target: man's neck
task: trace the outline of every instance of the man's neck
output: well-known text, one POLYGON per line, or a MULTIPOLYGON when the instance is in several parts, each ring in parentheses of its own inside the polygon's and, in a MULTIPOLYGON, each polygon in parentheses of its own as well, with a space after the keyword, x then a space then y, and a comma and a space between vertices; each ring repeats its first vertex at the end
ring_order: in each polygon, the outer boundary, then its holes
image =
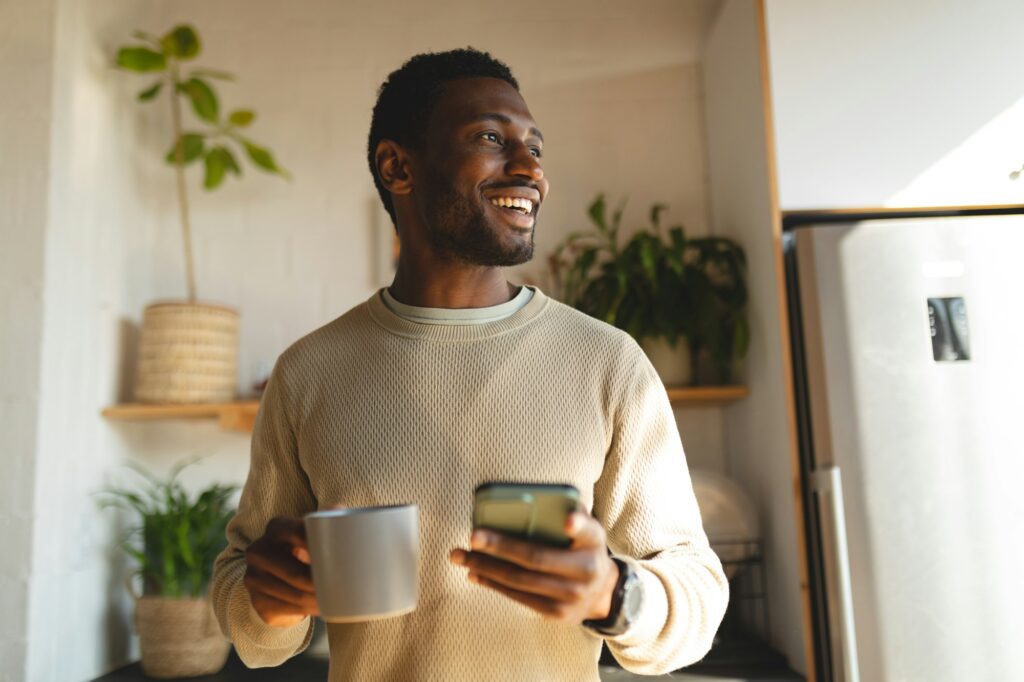
POLYGON ((400 259, 399 267, 389 291, 394 299, 405 304, 419 307, 459 309, 488 307, 507 302, 515 296, 517 288, 505 280, 501 267, 477 267, 452 264, 441 268, 434 267, 428 271, 417 268, 413 264, 400 259))

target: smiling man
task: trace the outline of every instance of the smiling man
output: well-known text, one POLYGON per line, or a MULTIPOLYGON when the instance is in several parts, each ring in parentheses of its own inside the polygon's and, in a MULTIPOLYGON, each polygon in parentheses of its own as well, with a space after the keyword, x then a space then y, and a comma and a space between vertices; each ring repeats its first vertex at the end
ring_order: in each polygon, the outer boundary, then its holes
POLYGON ((292 345, 277 359, 253 433, 250 473, 228 532, 229 546, 216 562, 211 594, 221 627, 249 666, 275 666, 307 647, 317 610, 301 516, 335 504, 354 507, 415 502, 421 509, 421 570, 418 607, 409 615, 362 623, 328 625, 332 680, 439 680, 596 681, 602 640, 627 670, 657 675, 696 661, 707 652, 728 600, 728 583, 703 531, 671 409, 662 384, 642 351, 628 335, 550 299, 539 289, 511 284, 501 268, 531 259, 537 221, 549 188, 542 166, 544 140, 507 66, 481 52, 470 49, 416 56, 388 77, 379 92, 369 135, 368 161, 377 189, 402 242, 394 284, 292 345), (565 526, 572 545, 564 550, 480 531, 470 534, 473 489, 494 480, 572 484, 580 490, 585 512, 571 515, 565 526))

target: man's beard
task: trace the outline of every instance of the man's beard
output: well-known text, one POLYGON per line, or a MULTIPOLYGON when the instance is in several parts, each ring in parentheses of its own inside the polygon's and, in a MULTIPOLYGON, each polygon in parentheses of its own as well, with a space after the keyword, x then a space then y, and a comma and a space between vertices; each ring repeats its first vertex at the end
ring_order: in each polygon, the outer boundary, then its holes
POLYGON ((534 250, 534 237, 531 229, 528 241, 504 245, 497 230, 487 218, 482 206, 473 204, 453 190, 449 184, 429 189, 426 222, 428 239, 439 256, 472 265, 487 266, 511 266, 521 264, 531 260, 534 250))

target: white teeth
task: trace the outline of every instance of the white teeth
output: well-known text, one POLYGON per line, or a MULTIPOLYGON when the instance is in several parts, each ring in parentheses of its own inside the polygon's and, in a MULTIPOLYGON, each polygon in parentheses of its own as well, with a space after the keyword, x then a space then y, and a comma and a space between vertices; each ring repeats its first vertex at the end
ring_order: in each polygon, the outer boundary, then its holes
POLYGON ((491 199, 491 203, 499 207, 516 208, 521 209, 521 213, 528 214, 532 213, 533 203, 531 200, 519 197, 499 197, 491 199))

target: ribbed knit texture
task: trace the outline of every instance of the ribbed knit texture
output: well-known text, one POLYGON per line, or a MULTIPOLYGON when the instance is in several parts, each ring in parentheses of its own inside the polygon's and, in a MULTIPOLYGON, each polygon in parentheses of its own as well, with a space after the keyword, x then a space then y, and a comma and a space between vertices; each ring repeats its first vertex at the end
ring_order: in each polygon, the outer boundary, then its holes
POLYGON ((704 534, 673 415, 663 385, 641 349, 628 335, 551 299, 538 290, 527 305, 506 319, 479 325, 426 325, 402 319, 387 308, 378 294, 295 343, 279 357, 263 398, 253 435, 251 466, 236 515, 228 527, 229 547, 217 558, 211 591, 217 618, 249 667, 276 666, 309 645, 311 622, 284 629, 266 626, 254 611, 243 583, 245 547, 262 535, 270 518, 280 515, 298 516, 337 504, 352 506, 415 503, 420 507, 421 569, 417 610, 409 615, 366 623, 328 625, 332 681, 597 681, 601 638, 583 626, 550 621, 499 594, 467 582, 464 569, 448 563, 449 549, 468 546, 474 488, 490 480, 569 483, 580 489, 585 505, 607 530, 610 550, 638 567, 644 584, 644 607, 639 621, 626 633, 607 642, 622 666, 637 673, 659 674, 687 665, 707 653, 728 600, 728 584, 704 534))

